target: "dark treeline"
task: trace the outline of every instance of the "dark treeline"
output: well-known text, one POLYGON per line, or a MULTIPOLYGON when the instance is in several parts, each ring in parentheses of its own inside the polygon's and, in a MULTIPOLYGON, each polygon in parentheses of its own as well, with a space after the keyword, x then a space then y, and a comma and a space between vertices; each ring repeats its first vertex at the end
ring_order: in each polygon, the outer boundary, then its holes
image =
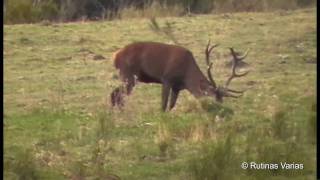
POLYGON ((250 11, 265 11, 279 9, 292 9, 311 6, 315 4, 317 0, 4 0, 4 20, 6 24, 21 23, 28 23, 37 22, 45 20, 52 21, 73 21, 85 18, 90 20, 97 19, 107 19, 122 18, 122 12, 130 8, 130 12, 135 11, 141 11, 140 16, 148 16, 145 11, 148 9, 150 10, 161 9, 161 11, 178 11, 175 13, 170 12, 170 15, 179 15, 179 16, 192 13, 208 13, 227 12, 250 11), (176 7, 173 10, 172 7, 176 7))

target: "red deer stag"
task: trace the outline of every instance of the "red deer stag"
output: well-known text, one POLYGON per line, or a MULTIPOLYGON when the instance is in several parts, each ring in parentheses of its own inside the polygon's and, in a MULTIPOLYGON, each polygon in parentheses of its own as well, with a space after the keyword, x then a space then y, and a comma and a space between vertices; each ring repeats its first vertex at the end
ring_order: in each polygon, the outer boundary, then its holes
POLYGON ((241 96, 244 91, 233 90, 228 88, 230 83, 233 78, 245 76, 249 71, 238 75, 235 70, 238 63, 246 57, 248 53, 248 50, 241 58, 231 47, 230 49, 233 59, 232 74, 228 79, 224 86, 217 86, 212 76, 211 71, 213 65, 210 61, 210 53, 217 45, 210 46, 210 41, 209 41, 205 51, 206 58, 208 79, 207 79, 198 66, 192 53, 188 50, 182 47, 175 45, 171 45, 154 42, 138 42, 130 44, 119 50, 114 55, 114 60, 115 66, 120 72, 120 77, 124 84, 125 85, 117 88, 111 93, 111 102, 113 106, 124 106, 123 95, 126 94, 129 96, 135 84, 136 79, 141 82, 148 83, 157 83, 162 84, 162 110, 166 112, 170 92, 171 96, 169 107, 169 111, 174 107, 180 91, 186 89, 197 98, 203 96, 214 96, 217 102, 222 102, 224 97, 231 97, 236 98, 241 96))

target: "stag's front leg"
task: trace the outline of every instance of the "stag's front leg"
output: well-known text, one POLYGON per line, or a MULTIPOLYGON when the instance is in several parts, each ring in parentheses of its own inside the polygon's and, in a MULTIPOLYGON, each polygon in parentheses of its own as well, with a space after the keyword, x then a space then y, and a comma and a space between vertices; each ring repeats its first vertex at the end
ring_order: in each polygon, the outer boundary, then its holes
POLYGON ((169 83, 163 83, 162 88, 162 110, 165 111, 166 111, 167 106, 168 102, 168 100, 170 92, 170 87, 169 83))
POLYGON ((180 91, 181 90, 177 89, 172 88, 170 100, 170 104, 169 109, 170 110, 175 106, 176 102, 177 99, 180 91))

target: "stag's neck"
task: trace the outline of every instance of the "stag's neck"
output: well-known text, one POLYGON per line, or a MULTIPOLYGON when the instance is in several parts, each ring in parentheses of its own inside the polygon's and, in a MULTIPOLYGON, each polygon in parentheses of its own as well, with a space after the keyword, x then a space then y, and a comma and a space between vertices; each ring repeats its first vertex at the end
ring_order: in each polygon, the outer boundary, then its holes
POLYGON ((212 96, 214 93, 214 88, 204 75, 200 70, 198 67, 189 71, 189 77, 187 77, 188 81, 186 84, 186 89, 197 98, 205 96, 212 96))

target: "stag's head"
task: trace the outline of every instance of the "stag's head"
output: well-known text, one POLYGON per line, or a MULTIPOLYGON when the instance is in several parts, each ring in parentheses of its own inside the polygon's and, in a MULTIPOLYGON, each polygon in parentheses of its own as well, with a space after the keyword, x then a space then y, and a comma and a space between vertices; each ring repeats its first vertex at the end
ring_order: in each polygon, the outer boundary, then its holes
POLYGON ((212 46, 210 46, 210 41, 209 41, 206 47, 205 53, 206 57, 206 61, 207 67, 208 65, 207 72, 208 78, 212 86, 211 90, 212 92, 211 94, 215 96, 216 101, 222 103, 224 97, 228 97, 237 98, 241 96, 242 96, 245 91, 246 90, 234 90, 229 88, 229 85, 233 79, 247 75, 250 71, 247 71, 241 74, 236 73, 236 68, 239 64, 239 62, 246 58, 247 54, 248 56, 248 51, 242 56, 240 56, 235 52, 233 48, 229 48, 232 56, 232 61, 233 61, 232 65, 231 74, 224 85, 217 85, 212 76, 211 72, 213 64, 210 60, 210 55, 213 49, 218 46, 217 44, 212 46))

